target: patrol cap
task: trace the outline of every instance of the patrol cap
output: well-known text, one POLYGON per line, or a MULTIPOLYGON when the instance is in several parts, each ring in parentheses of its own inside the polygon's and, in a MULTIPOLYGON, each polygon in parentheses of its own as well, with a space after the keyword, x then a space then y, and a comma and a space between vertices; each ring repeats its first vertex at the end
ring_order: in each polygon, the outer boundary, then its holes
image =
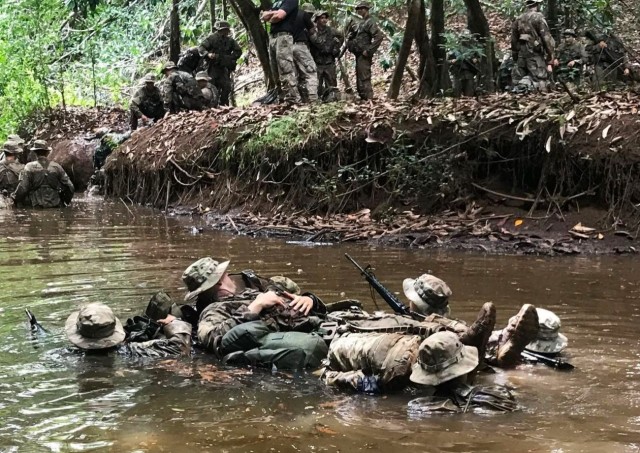
POLYGON ((570 29, 566 29, 563 31, 563 35, 571 36, 576 37, 577 35, 574 29, 572 29, 568 28, 570 29))
POLYGON ((226 29, 230 29, 231 28, 229 22, 225 21, 217 21, 215 24, 215 28, 218 30, 226 29))
POLYGON ((300 8, 305 12, 310 13, 315 13, 316 11, 315 6, 312 4, 307 2, 307 3, 302 4, 300 8))
POLYGON ((164 64, 162 71, 164 72, 173 69, 177 69, 177 67, 175 63, 171 61, 168 62, 164 64))
POLYGON ((3 151, 7 154, 20 154, 24 151, 23 150, 22 146, 17 142, 10 140, 9 140, 5 142, 1 151, 3 151))
POLYGON ((144 76, 143 81, 145 83, 156 83, 156 78, 154 74, 150 73, 149 73, 144 76))
POLYGON ((114 314, 110 307, 101 303, 91 303, 84 306, 69 316, 65 324, 65 330, 67 337, 71 343, 82 349, 103 349, 115 346, 123 342, 125 337, 125 331, 120 321, 114 314))
POLYGON ((45 140, 35 140, 33 145, 31 149, 31 151, 37 152, 38 151, 51 151, 51 148, 50 148, 45 140))
POLYGON ((356 10, 361 9, 365 9, 369 10, 371 7, 369 3, 365 2, 360 2, 355 8, 356 10))
POLYGON ((229 265, 230 261, 219 262, 214 260, 210 257, 205 257, 191 264, 184 272, 182 276, 183 281, 187 287, 188 292, 185 297, 185 300, 190 300, 214 286, 220 279, 229 265))
POLYGON ((415 279, 408 278, 403 281, 403 292, 408 299, 413 302, 421 313, 426 315, 434 313, 442 316, 446 316, 451 312, 448 303, 448 298, 452 295, 452 291, 444 281, 430 274, 424 274, 415 279))
POLYGON ((202 71, 201 71, 197 73, 195 77, 195 80, 203 80, 210 81, 211 79, 207 73, 208 72, 202 71))

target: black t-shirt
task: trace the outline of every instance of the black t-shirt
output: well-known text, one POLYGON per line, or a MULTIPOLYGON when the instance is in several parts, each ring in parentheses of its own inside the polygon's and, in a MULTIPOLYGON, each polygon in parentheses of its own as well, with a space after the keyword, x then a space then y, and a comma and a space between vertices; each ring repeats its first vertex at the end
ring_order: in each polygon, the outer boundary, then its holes
POLYGON ((270 11, 284 10, 286 13, 286 17, 280 22, 271 24, 271 35, 282 32, 288 32, 293 34, 295 26, 295 22, 297 15, 299 2, 296 0, 277 0, 273 5, 270 11))
POLYGON ((295 20, 294 25, 293 36, 294 42, 302 42, 309 43, 309 31, 315 26, 311 18, 312 14, 306 12, 299 8, 295 20))

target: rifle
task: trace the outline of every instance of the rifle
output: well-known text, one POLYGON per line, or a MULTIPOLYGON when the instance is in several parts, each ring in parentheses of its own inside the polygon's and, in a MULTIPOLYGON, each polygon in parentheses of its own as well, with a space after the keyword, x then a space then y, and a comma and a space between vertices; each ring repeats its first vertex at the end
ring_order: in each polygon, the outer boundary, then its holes
MULTIPOLYGON (((385 301, 392 309, 397 314, 410 316, 414 319, 421 321, 427 317, 419 313, 413 312, 407 307, 390 291, 379 281, 371 271, 371 266, 368 264, 366 268, 362 268, 349 254, 345 253, 346 258, 360 271, 370 285, 385 301)), ((539 354, 529 350, 526 350, 521 353, 521 357, 527 360, 539 362, 556 369, 561 370, 571 370, 575 368, 574 366, 564 360, 556 359, 539 354)))
POLYGON ((38 322, 38 321, 31 311, 27 308, 25 308, 26 315, 31 328, 32 333, 37 334, 45 334, 49 332, 38 322))

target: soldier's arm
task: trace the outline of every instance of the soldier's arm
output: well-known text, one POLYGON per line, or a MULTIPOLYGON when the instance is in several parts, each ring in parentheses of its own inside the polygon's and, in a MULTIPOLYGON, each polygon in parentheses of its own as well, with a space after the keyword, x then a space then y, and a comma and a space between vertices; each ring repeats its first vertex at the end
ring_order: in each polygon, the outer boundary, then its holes
POLYGON ((231 39, 232 44, 231 57, 232 58, 234 62, 241 57, 242 53, 242 49, 241 48, 235 39, 231 39))
POLYGON ((11 196, 16 202, 22 202, 25 198, 28 193, 29 193, 31 184, 30 177, 30 173, 25 169, 20 173, 18 186, 15 191, 11 196))
POLYGON ((137 343, 129 343, 127 346, 127 353, 132 356, 137 357, 149 357, 153 358, 175 356, 189 356, 191 353, 191 338, 192 326, 188 323, 181 320, 175 319, 163 327, 163 331, 166 338, 158 339, 137 343))
POLYGON ((371 56, 376 52, 383 40, 384 36, 382 32, 377 23, 372 20, 368 24, 368 30, 372 37, 372 41, 370 47, 366 51, 369 56, 371 56))
POLYGON ((143 98, 142 89, 138 89, 132 98, 130 102, 130 110, 136 114, 142 117, 142 113, 139 106, 142 102, 143 98))
POLYGON ((69 177, 63 168, 59 165, 56 166, 58 172, 59 178, 62 185, 68 190, 71 195, 73 195, 75 188, 69 177))
POLYGON ((547 58, 546 62, 549 64, 555 59, 555 41, 552 36, 547 23, 543 16, 541 14, 539 20, 537 20, 535 24, 535 28, 539 36, 542 41, 543 46, 546 52, 547 58))
POLYGON ((215 38, 216 38, 214 34, 209 34, 202 42, 198 47, 198 52, 201 57, 205 57, 210 51, 211 53, 214 46, 215 38))
POLYGON ((167 112, 174 112, 175 108, 173 104, 174 89, 173 82, 172 78, 168 77, 163 83, 162 96, 164 108, 167 112))
POLYGON ((238 325, 247 322, 255 321, 260 319, 259 315, 247 311, 246 305, 232 302, 213 303, 206 309, 201 314, 198 326, 198 341, 205 349, 219 355, 219 347, 221 339, 229 330, 238 325))

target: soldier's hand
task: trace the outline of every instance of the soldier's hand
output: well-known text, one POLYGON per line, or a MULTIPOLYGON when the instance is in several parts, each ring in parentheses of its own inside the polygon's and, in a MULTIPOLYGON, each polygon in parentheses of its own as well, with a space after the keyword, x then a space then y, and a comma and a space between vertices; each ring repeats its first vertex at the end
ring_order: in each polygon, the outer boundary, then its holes
POLYGON ((211 52, 207 54, 207 57, 212 60, 215 59, 216 55, 215 53, 211 53, 211 52))
POLYGON ((367 57, 369 57, 369 55, 367 51, 366 50, 362 52, 362 56, 367 57))
POLYGON ((287 308, 282 298, 272 291, 267 291, 267 292, 259 294, 253 302, 248 306, 248 310, 253 313, 259 314, 265 309, 275 307, 280 307, 287 308))
POLYGON ((158 324, 165 325, 166 325, 177 319, 176 317, 170 314, 165 317, 167 318, 157 320, 158 324))
POLYGON ((623 73, 626 76, 628 76, 630 72, 631 71, 627 68, 626 67, 623 73))
POLYGON ((569 62, 568 65, 569 68, 573 68, 575 65, 576 61, 574 60, 573 60, 569 62))
POLYGON ((149 119, 146 115, 142 115, 141 118, 142 121, 147 122, 149 121, 149 119))
POLYGON ((294 299, 289 303, 289 307, 296 311, 300 312, 304 315, 306 315, 310 312, 314 305, 313 301, 310 297, 306 296, 297 296, 291 295, 286 293, 294 299))
POLYGON ((607 48, 608 47, 606 43, 607 42, 601 41, 600 40, 599 44, 598 44, 601 49, 607 48))
POLYGON ((547 66, 547 70, 548 72, 552 72, 553 70, 553 68, 551 64, 548 64, 547 66))
POLYGON ((558 59, 554 59, 553 62, 553 66, 559 66, 560 63, 558 59))

